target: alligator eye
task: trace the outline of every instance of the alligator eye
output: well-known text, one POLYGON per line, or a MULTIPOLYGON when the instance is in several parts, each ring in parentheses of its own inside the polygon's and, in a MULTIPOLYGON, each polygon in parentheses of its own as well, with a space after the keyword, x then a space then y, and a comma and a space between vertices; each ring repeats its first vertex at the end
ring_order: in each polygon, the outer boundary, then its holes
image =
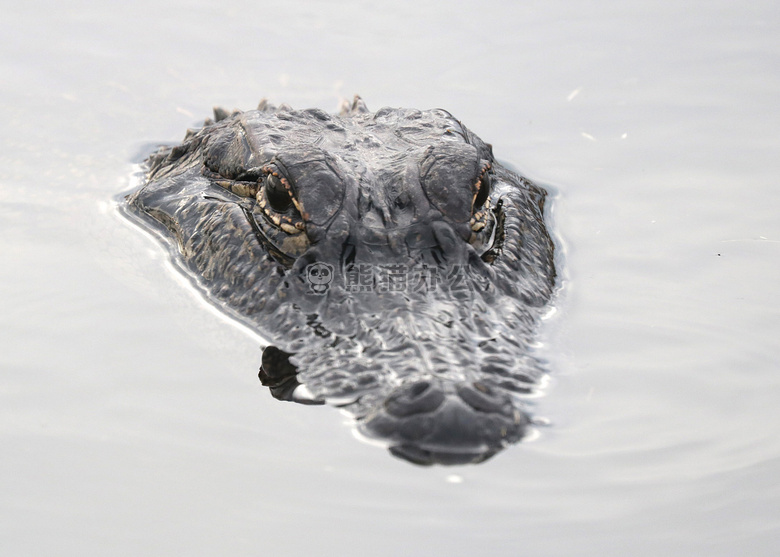
POLYGON ((280 178, 273 174, 268 174, 265 179, 264 189, 266 197, 271 208, 275 211, 282 213, 287 211, 293 204, 292 199, 289 192, 280 178))
POLYGON ((501 199, 494 199, 495 206, 490 206, 490 201, 493 191, 493 175, 490 163, 484 162, 481 172, 472 186, 471 191, 473 192, 470 225, 472 233, 468 241, 482 257, 487 253, 501 236, 496 234, 497 228, 500 224, 500 215, 501 199))
POLYGON ((490 194, 491 186, 491 175, 489 171, 490 167, 488 165, 482 172, 477 183, 477 192, 474 199, 473 206, 476 211, 483 206, 487 201, 490 194))
POLYGON ((277 229, 288 235, 297 235, 303 232, 305 228, 301 213, 301 207, 294 196, 292 183, 277 166, 268 165, 262 168, 264 177, 256 182, 258 186, 256 196, 257 202, 268 222, 277 229))

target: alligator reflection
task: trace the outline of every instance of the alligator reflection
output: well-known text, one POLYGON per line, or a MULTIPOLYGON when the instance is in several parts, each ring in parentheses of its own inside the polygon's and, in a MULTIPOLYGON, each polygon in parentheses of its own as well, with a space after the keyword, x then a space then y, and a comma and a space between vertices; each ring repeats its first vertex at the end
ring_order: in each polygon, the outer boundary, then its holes
POLYGON ((387 444, 393 454, 419 464, 480 462, 524 437, 529 421, 519 396, 532 390, 544 373, 532 350, 536 328, 552 296, 556 279, 552 243, 544 222, 545 190, 497 163, 489 146, 445 110, 383 109, 372 114, 358 98, 338 116, 262 103, 258 110, 229 113, 219 108, 201 130, 190 130, 181 145, 162 149, 149 158, 147 181, 126 199, 134 214, 171 241, 174 259, 215 304, 256 329, 273 344, 264 351, 260 378, 277 399, 335 405, 354 415, 360 434, 387 444))

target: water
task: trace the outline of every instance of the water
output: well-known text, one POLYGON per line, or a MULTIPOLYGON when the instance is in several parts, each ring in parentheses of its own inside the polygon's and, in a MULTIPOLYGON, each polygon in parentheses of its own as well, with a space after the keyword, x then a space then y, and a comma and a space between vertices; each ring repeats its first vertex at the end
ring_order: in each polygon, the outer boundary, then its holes
POLYGON ((4 6, 0 37, 0 105, 5 122, 0 130, 0 366, 0 435, 0 548, 4 555, 251 555, 261 553, 295 555, 472 555, 775 555, 780 544, 780 427, 777 420, 780 235, 779 171, 780 11, 770 2, 617 3, 373 4, 322 3, 165 4, 142 2, 122 6, 34 2, 4 6), (542 332, 553 380, 533 410, 550 421, 535 441, 510 448, 482 466, 416 468, 354 438, 337 411, 275 402, 256 380, 260 340, 215 313, 186 287, 157 243, 122 220, 111 201, 128 186, 133 162, 156 143, 177 141, 216 104, 251 109, 262 96, 298 107, 332 108, 357 91, 374 110, 382 105, 447 108, 528 176, 555 187, 554 226, 565 247, 565 285, 558 311, 542 332))

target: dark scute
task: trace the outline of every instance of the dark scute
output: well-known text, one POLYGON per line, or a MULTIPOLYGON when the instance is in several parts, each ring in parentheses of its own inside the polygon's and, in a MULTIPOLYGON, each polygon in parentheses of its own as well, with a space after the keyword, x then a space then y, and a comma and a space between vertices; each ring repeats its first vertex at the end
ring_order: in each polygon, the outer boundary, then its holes
POLYGON ((230 111, 229 111, 223 107, 215 106, 214 108, 213 106, 214 120, 217 122, 224 120, 230 116, 230 111))
POLYGON ((321 121, 327 122, 327 121, 331 120, 331 116, 326 112, 320 109, 313 108, 307 109, 302 111, 302 112, 311 116, 321 121))

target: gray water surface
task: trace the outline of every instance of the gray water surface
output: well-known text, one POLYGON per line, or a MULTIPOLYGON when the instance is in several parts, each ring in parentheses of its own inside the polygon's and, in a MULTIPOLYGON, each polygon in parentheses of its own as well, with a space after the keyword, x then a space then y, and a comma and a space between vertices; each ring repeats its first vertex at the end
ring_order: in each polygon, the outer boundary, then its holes
POLYGON ((0 22, 0 361, 0 554, 5 555, 365 555, 692 556, 775 556, 780 548, 780 374, 780 271, 780 10, 774 2, 433 2, 357 3, 335 2, 160 3, 143 0, 134 3, 6 2, 0 22), (381 449, 356 440, 339 412, 274 401, 256 380, 262 340, 214 311, 176 274, 163 247, 119 216, 114 199, 130 187, 134 164, 157 143, 177 141, 217 104, 246 109, 265 97, 297 107, 332 109, 356 92, 374 109, 385 105, 448 109, 523 173, 556 190, 552 224, 560 240, 565 272, 557 313, 544 324, 542 350, 550 363, 551 382, 532 410, 550 422, 532 442, 522 442, 481 466, 419 468, 393 458, 381 449))

